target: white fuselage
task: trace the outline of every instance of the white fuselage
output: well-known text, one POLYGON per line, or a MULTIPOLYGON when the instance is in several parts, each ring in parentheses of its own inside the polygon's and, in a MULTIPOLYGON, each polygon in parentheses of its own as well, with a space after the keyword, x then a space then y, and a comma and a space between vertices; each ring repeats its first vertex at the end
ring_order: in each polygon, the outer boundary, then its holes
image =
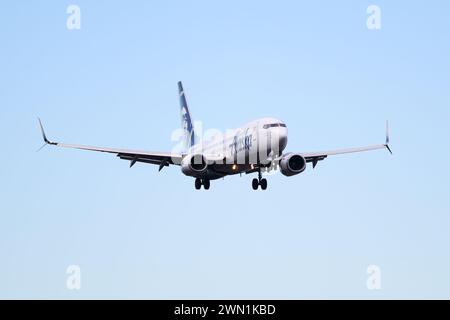
POLYGON ((288 133, 286 125, 281 121, 275 118, 264 118, 247 123, 238 129, 230 130, 223 134, 217 134, 207 141, 200 142, 189 149, 188 154, 200 154, 205 156, 208 160, 212 161, 217 165, 224 164, 222 173, 231 174, 247 171, 252 165, 264 164, 270 162, 275 157, 280 155, 287 145, 287 139, 288 133))

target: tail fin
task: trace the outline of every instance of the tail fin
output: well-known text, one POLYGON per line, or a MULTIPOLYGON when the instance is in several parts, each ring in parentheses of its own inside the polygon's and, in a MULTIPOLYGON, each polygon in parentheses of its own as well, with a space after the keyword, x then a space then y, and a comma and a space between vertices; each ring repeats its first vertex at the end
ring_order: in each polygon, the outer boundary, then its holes
POLYGON ((180 102, 181 116, 181 125, 184 132, 184 148, 187 149, 195 144, 195 136, 193 124, 191 116, 188 107, 183 87, 181 80, 178 84, 178 89, 180 102))

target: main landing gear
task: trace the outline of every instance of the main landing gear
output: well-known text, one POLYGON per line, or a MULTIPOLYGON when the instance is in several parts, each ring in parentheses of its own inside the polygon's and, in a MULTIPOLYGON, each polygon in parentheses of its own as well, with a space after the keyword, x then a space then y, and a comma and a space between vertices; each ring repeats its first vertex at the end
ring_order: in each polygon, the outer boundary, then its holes
POLYGON ((208 179, 204 179, 196 178, 195 181, 195 189, 197 190, 201 189, 202 184, 205 190, 209 190, 210 186, 210 180, 208 179))
POLYGON ((263 191, 267 189, 267 180, 264 178, 262 178, 262 175, 260 170, 258 173, 258 178, 254 178, 252 181, 252 186, 253 190, 257 190, 259 185, 263 191))

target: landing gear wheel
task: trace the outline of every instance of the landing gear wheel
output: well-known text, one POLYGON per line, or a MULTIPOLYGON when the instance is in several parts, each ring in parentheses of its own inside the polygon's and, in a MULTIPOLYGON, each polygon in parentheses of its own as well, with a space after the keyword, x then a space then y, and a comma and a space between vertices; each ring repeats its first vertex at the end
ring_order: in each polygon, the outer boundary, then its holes
POLYGON ((260 185, 262 190, 266 190, 267 188, 267 181, 266 179, 262 179, 260 182, 260 185))
POLYGON ((259 183, 258 179, 254 178, 252 181, 252 186, 253 190, 257 190, 259 185, 259 183))
POLYGON ((208 179, 204 179, 203 181, 203 185, 205 190, 209 190, 210 186, 210 180, 208 179))
POLYGON ((198 178, 196 178, 195 181, 195 188, 196 190, 200 190, 201 189, 202 181, 198 178))

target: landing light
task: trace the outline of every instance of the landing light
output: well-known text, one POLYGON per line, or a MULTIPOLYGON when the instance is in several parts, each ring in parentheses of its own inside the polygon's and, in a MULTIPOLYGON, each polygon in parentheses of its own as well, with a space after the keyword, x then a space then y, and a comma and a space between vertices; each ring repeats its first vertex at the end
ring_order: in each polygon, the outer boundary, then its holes
POLYGON ((235 164, 232 165, 232 169, 234 172, 237 168, 237 165, 235 164))

